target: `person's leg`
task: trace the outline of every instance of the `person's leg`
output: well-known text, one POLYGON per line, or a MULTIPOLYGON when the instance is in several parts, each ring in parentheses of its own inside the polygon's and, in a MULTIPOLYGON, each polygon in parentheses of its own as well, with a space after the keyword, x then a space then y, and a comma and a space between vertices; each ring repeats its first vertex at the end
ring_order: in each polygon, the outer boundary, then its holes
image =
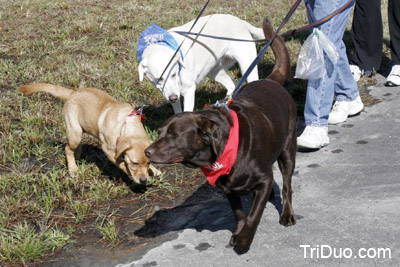
MULTIPOLYGON (((329 144, 329 140, 327 130, 329 113, 331 109, 336 86, 339 92, 351 98, 355 89, 358 93, 357 85, 352 77, 349 66, 345 48, 342 39, 351 12, 351 8, 347 9, 319 27, 319 28, 336 47, 339 54, 339 60, 337 64, 333 64, 325 55, 325 60, 326 74, 320 79, 308 81, 305 108, 304 113, 306 128, 302 135, 297 139, 299 147, 318 148, 329 144), (348 81, 350 77, 352 81, 347 85, 341 83, 348 81)), ((317 20, 330 14, 338 9, 348 2, 347 0, 315 0, 310 2, 315 16, 317 20)))
MULTIPOLYGON (((336 96, 336 101, 329 115, 328 124, 337 124, 343 122, 347 120, 348 116, 356 115, 363 110, 364 106, 359 95, 359 92, 357 84, 352 75, 349 65, 348 59, 346 55, 346 47, 344 43, 341 38, 340 42, 340 46, 337 46, 338 52, 340 56, 338 61, 336 65, 337 72, 337 76, 334 82, 334 92, 336 96)), ((333 36, 340 36, 337 34, 333 36)))
POLYGON ((388 9, 388 13, 389 29, 390 35, 391 53, 393 65, 400 65, 400 1, 398 0, 389 0, 388 9))
MULTIPOLYGON (((346 57, 341 57, 337 65, 338 67, 337 78, 335 82, 334 89, 336 97, 336 101, 329 115, 328 124, 337 124, 346 121, 349 116, 355 115, 359 113, 363 110, 364 106, 360 98, 357 84, 348 69, 349 64, 346 57)), ((340 50, 342 53, 346 53, 345 45, 343 44, 340 50)))
MULTIPOLYGON (((344 11, 320 26, 320 29, 335 46, 339 55, 339 61, 334 65, 325 55, 325 60, 326 74, 320 79, 308 81, 306 100, 305 110, 304 114, 305 118, 305 124, 315 126, 328 126, 327 122, 332 105, 334 94, 337 87, 337 93, 352 101, 358 94, 357 84, 352 79, 344 44, 342 40, 345 29, 351 12, 351 7, 344 11)), ((348 2, 347 0, 315 0, 314 7, 314 13, 317 20, 330 14, 348 2)))
POLYGON ((336 101, 345 101, 349 102, 355 100, 359 95, 358 85, 357 84, 352 77, 347 56, 346 55, 346 45, 342 42, 340 46, 341 47, 337 47, 340 57, 336 65, 337 72, 337 76, 334 82, 334 90, 336 98, 336 101))
MULTIPOLYGON (((381 8, 381 0, 357 0, 355 4, 351 33, 353 48, 354 46, 354 53, 351 60, 351 64, 358 67, 359 76, 371 76, 374 69, 377 70, 380 68, 382 57, 383 31, 381 8)), ((360 77, 354 77, 357 81, 360 77)))
POLYGON ((400 0, 389 0, 388 7, 388 16, 389 26, 390 38, 391 54, 393 67, 387 79, 386 86, 400 86, 400 0))
MULTIPOLYGON (((364 106, 360 98, 357 84, 352 76, 348 70, 349 64, 346 57, 340 57, 339 61, 337 64, 338 70, 337 74, 337 78, 335 82, 334 87, 336 97, 336 101, 329 115, 328 124, 337 124, 343 122, 347 120, 348 116, 356 115, 363 110, 364 106)), ((346 53, 346 49, 344 43, 340 49, 341 53, 346 53)))

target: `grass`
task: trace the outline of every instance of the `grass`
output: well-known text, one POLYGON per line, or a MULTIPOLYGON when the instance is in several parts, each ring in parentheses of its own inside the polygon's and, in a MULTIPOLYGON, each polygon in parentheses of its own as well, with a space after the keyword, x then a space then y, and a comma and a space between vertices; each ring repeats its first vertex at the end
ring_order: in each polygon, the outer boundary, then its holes
MULTIPOLYGON (((185 1, 93 0, 30 0, 12 1, 0 0, 0 265, 6 262, 11 263, 28 264, 44 260, 62 249, 65 245, 86 237, 94 231, 102 237, 89 240, 103 243, 110 247, 116 247, 127 239, 120 227, 124 223, 139 225, 162 205, 172 205, 176 199, 192 192, 203 178, 199 172, 175 166, 163 169, 164 173, 160 178, 150 180, 146 190, 136 187, 127 181, 126 177, 108 161, 98 147, 98 141, 88 136, 84 138, 83 158, 79 163, 79 172, 73 177, 68 174, 65 161, 64 148, 66 141, 65 128, 62 116, 62 101, 45 94, 34 95, 27 98, 16 92, 16 88, 24 84, 46 82, 76 89, 87 87, 101 88, 117 99, 140 106, 148 94, 154 90, 152 85, 146 81, 140 84, 137 73, 136 46, 141 31, 153 23, 166 28, 182 24, 195 18, 205 3, 192 0, 185 1)), ((294 1, 285 0, 257 1, 225 1, 210 2, 205 14, 230 13, 248 21, 254 25, 260 25, 267 14, 276 28, 294 1)), ((145 111, 147 118, 145 126, 152 140, 157 137, 157 128, 173 112, 159 92, 155 91, 147 104, 145 111)), ((224 94, 224 89, 215 82, 206 80, 201 85, 196 97, 196 108, 200 109, 206 103, 213 103, 224 94)), ((287 85, 301 112, 304 99, 305 82, 296 80, 287 85)), ((307 17, 302 5, 282 31, 293 29, 306 24, 307 17)), ((304 36, 287 39, 292 62, 296 63, 304 36)), ((273 67, 273 52, 269 51, 259 65, 261 77, 266 77, 273 67)), ((240 74, 236 68, 229 73, 236 77, 240 74)))
POLYGON ((118 233, 119 231, 115 224, 115 220, 110 220, 107 222, 103 221, 99 226, 98 224, 97 228, 100 232, 102 234, 102 238, 106 241, 112 246, 116 245, 120 240, 118 233))
POLYGON ((23 264, 27 264, 27 260, 37 258, 43 255, 44 252, 49 251, 53 252, 57 249, 62 247, 69 242, 71 242, 70 237, 68 234, 61 231, 56 227, 49 229, 42 229, 38 232, 30 225, 25 222, 25 224, 19 223, 11 228, 13 229, 0 229, 0 244, 1 248, 0 259, 6 261, 12 260, 17 261, 23 264))

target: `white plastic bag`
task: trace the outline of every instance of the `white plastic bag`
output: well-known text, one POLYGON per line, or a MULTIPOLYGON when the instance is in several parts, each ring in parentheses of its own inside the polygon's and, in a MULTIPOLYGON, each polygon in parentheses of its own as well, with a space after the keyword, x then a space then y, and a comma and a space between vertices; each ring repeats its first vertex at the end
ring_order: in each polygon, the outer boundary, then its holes
POLYGON ((336 64, 339 57, 336 48, 333 44, 321 31, 314 27, 313 33, 307 38, 302 47, 299 56, 296 69, 295 78, 304 79, 317 79, 322 78, 326 71, 325 68, 325 63, 324 52, 333 64, 336 64))

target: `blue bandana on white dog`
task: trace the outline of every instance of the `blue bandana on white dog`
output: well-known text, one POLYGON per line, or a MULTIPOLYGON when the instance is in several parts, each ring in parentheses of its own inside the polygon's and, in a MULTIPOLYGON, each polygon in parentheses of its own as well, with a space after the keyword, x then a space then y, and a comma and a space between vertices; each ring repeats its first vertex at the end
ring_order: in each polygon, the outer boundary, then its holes
POLYGON ((157 25, 153 24, 147 28, 141 33, 139 41, 137 48, 137 58, 140 63, 142 59, 142 55, 145 49, 146 48, 150 45, 156 44, 159 45, 163 45, 169 47, 174 50, 175 50, 179 49, 180 55, 181 53, 181 57, 183 60, 183 55, 181 49, 180 51, 179 46, 178 44, 174 38, 169 32, 157 25))

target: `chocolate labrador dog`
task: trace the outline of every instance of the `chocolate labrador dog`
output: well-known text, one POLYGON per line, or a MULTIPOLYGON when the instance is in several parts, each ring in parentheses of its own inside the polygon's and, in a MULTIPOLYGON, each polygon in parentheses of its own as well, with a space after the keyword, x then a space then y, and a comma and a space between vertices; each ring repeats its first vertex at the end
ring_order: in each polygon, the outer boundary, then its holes
MULTIPOLYGON (((159 138, 144 151, 150 161, 156 164, 166 164, 179 162, 190 167, 196 167, 218 169, 221 165, 218 160, 228 143, 232 124, 232 111, 237 115, 239 127, 239 134, 236 159, 228 174, 223 173, 214 183, 224 191, 232 209, 236 220, 236 228, 230 240, 230 245, 234 246, 237 252, 242 253, 249 249, 273 187, 273 163, 277 160, 283 179, 283 208, 279 222, 285 226, 295 225, 296 221, 292 206, 292 193, 291 180, 295 165, 296 143, 296 109, 295 104, 288 92, 282 86, 289 73, 290 61, 288 52, 282 39, 278 36, 272 44, 275 60, 274 69, 267 79, 250 82, 238 92, 229 106, 230 111, 223 107, 214 107, 191 113, 186 112, 175 115, 168 119, 159 130, 159 138), (249 193, 254 193, 252 207, 247 217, 243 210, 240 196, 249 193)), ((269 39, 273 34, 273 29, 269 21, 265 19, 263 25, 264 35, 269 39)))

